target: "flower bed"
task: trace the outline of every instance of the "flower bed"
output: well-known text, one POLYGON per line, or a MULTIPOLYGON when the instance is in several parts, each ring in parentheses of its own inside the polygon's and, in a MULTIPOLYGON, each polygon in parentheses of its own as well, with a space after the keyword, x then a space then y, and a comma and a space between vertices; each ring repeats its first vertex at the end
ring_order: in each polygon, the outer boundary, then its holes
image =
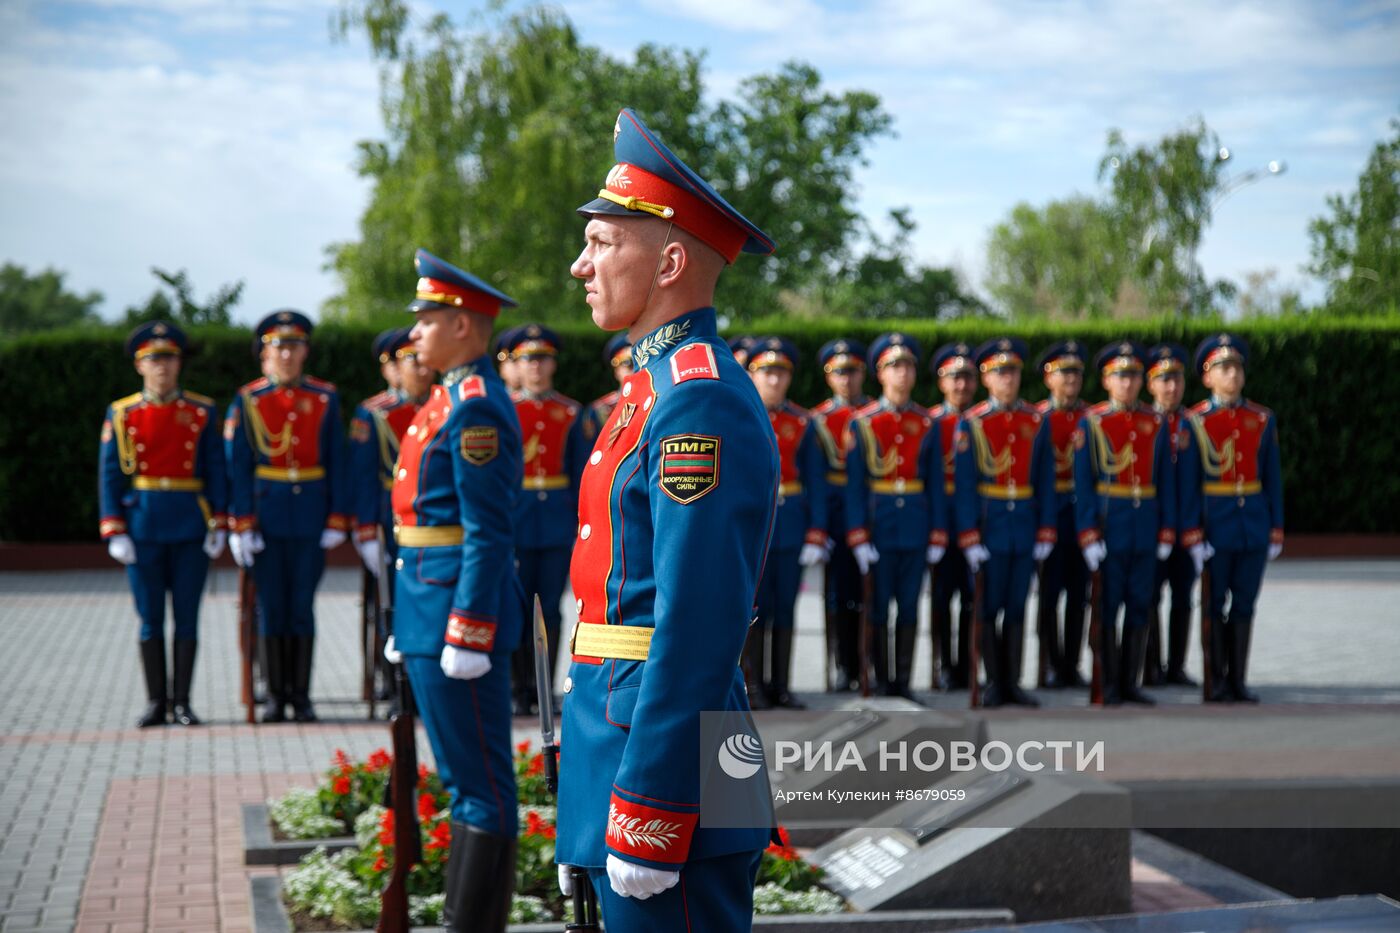
MULTIPOLYGON (((322 783, 313 790, 296 790, 268 805, 275 825, 285 837, 301 839, 340 835, 353 829, 356 846, 332 854, 319 847, 286 874, 282 890, 296 930, 353 930, 373 926, 379 915, 379 899, 393 862, 393 812, 381 806, 392 761, 381 748, 364 763, 354 763, 340 751, 322 783)), ((558 892, 554 860, 555 812, 546 789, 542 755, 525 742, 516 747, 515 762, 519 800, 520 829, 512 923, 567 919, 571 907, 558 892)), ((424 859, 410 871, 408 882, 411 921, 416 925, 432 926, 441 923, 443 876, 451 836, 449 803, 437 775, 420 766, 418 808, 424 859)), ((782 843, 773 845, 764 853, 755 894, 755 913, 835 913, 845 910, 844 900, 819 886, 820 870, 804 862, 781 829, 782 843)))

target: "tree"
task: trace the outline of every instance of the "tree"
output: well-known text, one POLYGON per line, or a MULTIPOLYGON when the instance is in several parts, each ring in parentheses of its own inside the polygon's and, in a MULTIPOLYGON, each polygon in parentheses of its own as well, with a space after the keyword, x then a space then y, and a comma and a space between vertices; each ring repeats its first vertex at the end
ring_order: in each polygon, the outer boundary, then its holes
POLYGON ((1346 196, 1332 194, 1326 201, 1331 215, 1313 219, 1308 226, 1312 261, 1305 268, 1326 283, 1329 308, 1339 312, 1354 314, 1384 311, 1395 313, 1400 306, 1400 119, 1391 119, 1392 137, 1377 143, 1360 176, 1357 189, 1346 196))
POLYGON ((1200 120, 1150 146, 1129 147, 1118 130, 1110 130, 1097 177, 1108 186, 1102 197, 1076 195, 1038 208, 1021 202, 989 237, 987 288, 1014 317, 1047 316, 1054 318, 1139 317, 1166 311, 1197 315, 1211 314, 1219 301, 1234 297, 1234 286, 1225 281, 1207 282, 1197 262, 1197 248, 1227 183, 1218 138, 1200 120))
POLYGON ((1249 271, 1244 274, 1245 284, 1239 294, 1237 304, 1241 316, 1245 318, 1295 316, 1310 310, 1304 305, 1300 292, 1296 288, 1278 281, 1278 271, 1272 267, 1259 271, 1249 271))
POLYGON ((419 245, 460 263, 521 301, 523 315, 539 319, 581 315, 581 292, 566 271, 582 246, 582 223, 572 208, 591 199, 612 163, 611 134, 619 108, 632 105, 674 150, 779 242, 779 253, 763 260, 746 259, 725 276, 716 302, 729 317, 740 320, 772 311, 782 290, 837 272, 858 229, 850 182, 868 139, 888 130, 890 120, 874 96, 864 92, 828 93, 814 69, 794 63, 742 83, 739 103, 704 104, 701 54, 643 44, 627 62, 582 43, 564 13, 538 6, 510 15, 484 14, 476 31, 458 28, 441 14, 413 33, 403 0, 348 0, 335 26, 341 36, 363 29, 380 64, 386 140, 361 143, 357 168, 374 186, 357 241, 331 245, 328 257, 344 288, 327 306, 327 313, 362 318, 403 303, 411 277, 407 259, 419 245))
POLYGON ((195 302, 193 285, 185 269, 173 274, 154 266, 150 271, 165 287, 158 287, 144 305, 128 307, 125 316, 125 325, 131 327, 151 320, 167 320, 184 326, 227 325, 231 324, 231 309, 240 299, 245 284, 242 280, 222 287, 205 303, 195 302))
POLYGON ((25 332, 45 330, 72 325, 100 323, 95 307, 103 301, 103 295, 95 290, 81 296, 63 288, 64 273, 50 267, 32 276, 18 264, 6 263, 0 270, 0 335, 11 336, 25 332))

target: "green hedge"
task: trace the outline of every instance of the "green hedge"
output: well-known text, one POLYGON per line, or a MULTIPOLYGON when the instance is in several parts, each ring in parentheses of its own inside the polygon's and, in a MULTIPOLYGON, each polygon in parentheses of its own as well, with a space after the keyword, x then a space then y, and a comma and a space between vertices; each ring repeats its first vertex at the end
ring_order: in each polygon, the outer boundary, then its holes
MULTIPOLYGON (((1389 319, 1255 321, 1234 329, 1248 338, 1254 355, 1246 393, 1277 411, 1287 487, 1287 526, 1292 533, 1400 532, 1400 476, 1396 427, 1400 419, 1400 321, 1389 319)), ((0 397, 7 399, 0 420, 0 541, 93 540, 97 529, 96 468, 99 429, 107 402, 139 389, 139 379, 122 353, 123 333, 113 330, 82 330, 27 336, 0 344, 0 397)), ((368 350, 373 329, 328 325, 318 328, 307 370, 340 385, 347 419, 355 402, 379 390, 377 367, 368 350)), ((226 405, 235 388, 257 375, 247 330, 197 331, 195 355, 186 361, 184 384, 226 405)), ((1150 344, 1171 339, 1191 348, 1214 328, 1203 324, 1166 320, 1123 323, 1018 326, 1014 331, 1029 342, 1034 353, 1053 340, 1074 337, 1092 348, 1129 335, 1150 344)), ((754 329, 759 333, 781 332, 795 341, 803 357, 791 395, 801 404, 814 404, 826 395, 819 369, 811 364, 821 343, 841 335, 868 341, 884 328, 873 322, 823 322, 799 325, 776 319, 754 329)), ((605 335, 583 324, 562 330, 564 344, 558 381, 560 390, 586 402, 613 386, 600 358, 605 335)), ((920 340, 926 352, 954 338, 974 343, 1006 331, 994 322, 960 323, 902 322, 899 326, 920 340)), ((925 369, 915 395, 920 402, 932 404, 937 390, 925 369)), ((1040 381, 1030 377, 1024 390, 1031 400, 1045 397, 1040 381)), ((1200 384, 1190 381, 1188 402, 1204 397, 1200 384)), ((1087 398, 1103 397, 1092 375, 1087 398)))

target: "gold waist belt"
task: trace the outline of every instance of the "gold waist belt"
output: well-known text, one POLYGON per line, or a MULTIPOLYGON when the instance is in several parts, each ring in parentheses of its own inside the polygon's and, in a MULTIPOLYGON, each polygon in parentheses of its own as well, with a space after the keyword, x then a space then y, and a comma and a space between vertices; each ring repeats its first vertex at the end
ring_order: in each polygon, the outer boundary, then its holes
POLYGON ((803 490, 801 482, 797 481, 780 483, 779 490, 780 496, 789 497, 800 494, 803 490))
POLYGON ((255 475, 259 478, 272 481, 293 483, 320 480, 325 478, 325 469, 321 466, 298 467, 282 468, 264 465, 260 465, 255 468, 255 475))
POLYGON ((1055 484, 1056 492, 1063 493, 1072 492, 1074 489, 1074 481, 1072 480, 1057 480, 1055 484))
POLYGON ((571 644, 571 653, 582 656, 640 661, 647 660, 654 627, 598 624, 580 622, 574 629, 571 644))
POLYGON ((826 475, 826 480, 829 485, 842 487, 847 485, 847 476, 845 472, 829 471, 826 475))
POLYGON ((984 497, 1005 500, 1025 500, 1031 498, 1033 494, 1033 488, 1026 486, 1018 486, 981 483, 978 487, 978 494, 984 497))
POLYGON ((464 541, 464 530, 462 526, 419 526, 397 525, 394 530, 396 540, 399 545, 405 547, 428 547, 461 545, 464 541))
POLYGON ((189 477, 161 477, 141 475, 133 478, 133 485, 135 489, 145 491, 169 491, 202 492, 204 488, 204 483, 202 479, 189 477))
POLYGON ((1098 483, 1096 487, 1098 494, 1112 498, 1126 498, 1135 499, 1154 498, 1156 494, 1156 487, 1151 485, 1139 486, 1124 484, 1098 483))
POLYGON ((568 488, 570 481, 567 475, 528 475, 523 478, 522 485, 523 489, 540 490, 556 490, 568 488))
POLYGON ((1262 484, 1258 481, 1238 481, 1233 483, 1227 482, 1208 482, 1204 484, 1203 490, 1206 495, 1221 496, 1236 496, 1262 493, 1262 484))
POLYGON ((908 494, 920 493, 924 491, 924 484, 922 480, 916 479, 896 479, 894 480, 874 480, 869 483, 871 491, 877 494, 908 494))

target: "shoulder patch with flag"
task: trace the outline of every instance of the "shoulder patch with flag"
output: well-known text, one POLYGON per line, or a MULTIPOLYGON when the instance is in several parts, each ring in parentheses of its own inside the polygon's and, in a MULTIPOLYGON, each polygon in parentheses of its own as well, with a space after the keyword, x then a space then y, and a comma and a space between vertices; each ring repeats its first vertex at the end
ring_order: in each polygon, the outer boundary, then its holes
POLYGON ((689 504, 714 489, 718 484, 718 462, 720 441, 718 437, 694 434, 680 434, 663 437, 660 443, 662 458, 659 484, 667 496, 682 504, 689 504))
POLYGON ((463 459, 475 466, 481 466, 493 460, 499 452, 499 437, 496 427, 471 427, 462 430, 460 441, 463 459))

